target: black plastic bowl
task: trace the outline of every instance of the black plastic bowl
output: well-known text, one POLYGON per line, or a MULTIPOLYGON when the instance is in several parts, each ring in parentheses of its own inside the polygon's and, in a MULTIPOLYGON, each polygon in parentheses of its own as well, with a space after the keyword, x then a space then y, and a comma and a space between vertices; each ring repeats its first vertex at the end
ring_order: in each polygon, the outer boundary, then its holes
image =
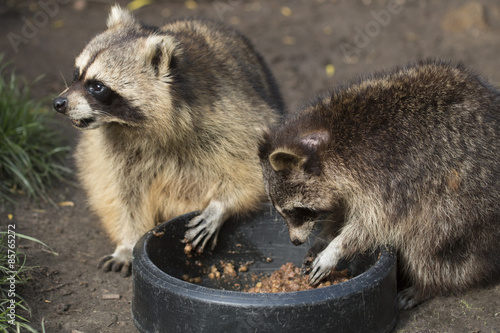
POLYGON ((345 265, 362 273, 347 281, 327 287, 304 291, 280 293, 250 293, 227 289, 239 289, 233 282, 229 283, 224 279, 208 279, 205 268, 222 261, 238 264, 253 260, 247 273, 239 273, 240 285, 248 283, 250 274, 269 273, 280 268, 285 262, 292 262, 300 267, 309 245, 295 246, 291 243, 284 222, 270 206, 259 214, 246 219, 228 221, 221 230, 215 251, 187 258, 182 241, 186 230, 185 225, 196 213, 191 213, 177 217, 156 227, 141 238, 135 246, 133 254, 133 291, 132 312, 135 325, 142 332, 288 332, 371 332, 390 332, 397 322, 395 254, 388 248, 369 255, 360 256, 345 265), (202 282, 198 284, 186 282, 181 278, 186 274, 192 277, 202 277, 202 282))

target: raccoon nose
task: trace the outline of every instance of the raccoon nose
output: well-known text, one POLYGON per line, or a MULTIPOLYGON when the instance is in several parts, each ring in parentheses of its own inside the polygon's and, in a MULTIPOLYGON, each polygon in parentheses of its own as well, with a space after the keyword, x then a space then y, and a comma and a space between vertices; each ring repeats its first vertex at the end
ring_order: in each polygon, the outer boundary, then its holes
POLYGON ((67 98, 57 97, 59 98, 54 99, 53 103, 54 109, 58 112, 63 114, 66 112, 67 106, 67 98))
POLYGON ((292 239, 292 243, 296 246, 302 245, 304 243, 298 239, 294 239, 293 241, 292 239))

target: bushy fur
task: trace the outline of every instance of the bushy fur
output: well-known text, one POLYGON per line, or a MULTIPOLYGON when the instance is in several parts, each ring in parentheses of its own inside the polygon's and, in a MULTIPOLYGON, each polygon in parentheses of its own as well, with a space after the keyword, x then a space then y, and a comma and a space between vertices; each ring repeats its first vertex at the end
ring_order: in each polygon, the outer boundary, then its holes
POLYGON ((500 271, 500 93, 483 79, 460 65, 452 65, 446 62, 429 60, 415 63, 384 73, 379 73, 333 90, 304 107, 299 113, 268 133, 260 146, 260 155, 267 192, 274 205, 287 221, 292 242, 299 245, 305 241, 318 220, 324 219, 325 227, 303 263, 310 271, 310 283, 317 283, 343 258, 386 244, 394 246, 398 252, 400 272, 411 284, 399 294, 400 308, 410 308, 431 296, 459 291, 498 278, 500 271))
POLYGON ((137 239, 157 223, 196 209, 202 213, 191 221, 187 237, 200 252, 211 238, 214 247, 218 231, 228 217, 254 211, 265 197, 257 154, 258 141, 265 127, 278 119, 284 108, 278 89, 272 76, 261 57, 246 38, 234 30, 215 22, 192 19, 171 22, 160 28, 149 27, 140 23, 127 11, 115 5, 108 18, 108 29, 94 38, 77 58, 74 83, 53 102, 56 110, 70 117, 76 127, 84 130, 76 150, 76 159, 82 184, 87 191, 90 205, 100 218, 117 247, 113 254, 104 258, 101 263, 105 270, 121 271, 126 275, 130 270, 131 251, 137 239))

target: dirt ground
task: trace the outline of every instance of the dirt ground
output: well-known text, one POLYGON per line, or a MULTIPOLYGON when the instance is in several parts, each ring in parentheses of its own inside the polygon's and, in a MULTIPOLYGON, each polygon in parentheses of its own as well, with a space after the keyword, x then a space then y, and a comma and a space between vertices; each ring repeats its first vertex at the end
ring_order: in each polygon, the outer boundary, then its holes
MULTIPOLYGON (((150 24, 160 25, 166 19, 196 15, 221 20, 236 27, 250 38, 267 61, 279 84, 287 106, 292 110, 327 87, 361 74, 403 63, 417 58, 438 57, 462 61, 482 74, 496 85, 500 85, 500 69, 498 58, 500 51, 500 3, 496 0, 464 1, 390 0, 337 1, 333 0, 311 0, 277 1, 273 0, 169 1, 156 1, 134 11, 140 19, 150 24)), ((20 248, 27 254, 29 265, 36 265, 31 283, 20 290, 33 310, 31 321, 39 329, 43 317, 47 332, 136 332, 131 319, 130 305, 132 297, 131 278, 123 278, 113 273, 103 273, 96 269, 98 259, 114 250, 95 215, 88 211, 84 192, 77 186, 60 184, 51 193, 56 202, 71 201, 75 206, 61 206, 23 201, 17 206, 0 206, 1 228, 6 224, 7 214, 11 214, 19 232, 38 238, 49 245, 58 255, 52 254, 40 246, 24 241, 19 241, 20 248), (102 299, 110 294, 119 294, 118 299, 102 299)), ((0 51, 15 63, 18 73, 30 78, 46 75, 34 88, 35 97, 53 96, 64 89, 65 81, 70 81, 74 60, 89 39, 105 27, 105 20, 112 0, 71 1, 67 0, 20 0, 17 10, 7 9, 4 1, 0 2, 0 51)), ((437 297, 412 310, 401 313, 395 332, 500 332, 500 285, 445 297, 437 297)), ((63 117, 57 117, 57 123, 69 144, 74 145, 78 133, 63 117)), ((130 1, 116 1, 125 5, 130 1)))

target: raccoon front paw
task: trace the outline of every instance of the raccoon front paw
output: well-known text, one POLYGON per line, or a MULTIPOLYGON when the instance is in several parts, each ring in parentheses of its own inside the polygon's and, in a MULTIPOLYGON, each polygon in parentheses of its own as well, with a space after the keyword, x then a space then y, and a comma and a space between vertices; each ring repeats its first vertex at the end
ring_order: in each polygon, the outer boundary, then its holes
POLYGON ((102 257, 98 265, 98 269, 101 269, 105 272, 113 271, 114 272, 119 272, 123 277, 127 277, 131 275, 132 267, 131 256, 132 250, 124 247, 118 247, 113 254, 102 257))
POLYGON ((186 225, 190 229, 185 233, 185 238, 190 241, 192 246, 198 253, 202 253, 205 247, 211 239, 211 250, 213 250, 217 244, 217 240, 220 229, 225 221, 225 212, 223 209, 221 204, 217 202, 212 202, 201 214, 195 217, 186 225))
POLYGON ((312 285, 316 285, 332 271, 335 267, 342 256, 341 245, 343 241, 343 237, 337 237, 329 243, 327 247, 323 251, 319 253, 312 263, 310 272, 309 273, 309 283, 312 285))
POLYGON ((408 310, 413 308, 427 299, 426 297, 419 296, 414 287, 411 287, 404 289, 398 293, 397 297, 398 305, 400 310, 408 310))
POLYGON ((318 256, 312 263, 311 268, 309 274, 309 283, 314 286, 320 283, 322 279, 326 277, 332 270, 335 266, 337 262, 336 260, 332 260, 333 258, 323 251, 318 256))
POLYGON ((192 219, 187 225, 190 229, 186 232, 185 237, 189 242, 190 240, 192 246, 198 253, 202 253, 207 244, 211 239, 211 244, 210 249, 213 251, 217 243, 218 234, 223 223, 219 221, 209 219, 202 214, 192 219))

